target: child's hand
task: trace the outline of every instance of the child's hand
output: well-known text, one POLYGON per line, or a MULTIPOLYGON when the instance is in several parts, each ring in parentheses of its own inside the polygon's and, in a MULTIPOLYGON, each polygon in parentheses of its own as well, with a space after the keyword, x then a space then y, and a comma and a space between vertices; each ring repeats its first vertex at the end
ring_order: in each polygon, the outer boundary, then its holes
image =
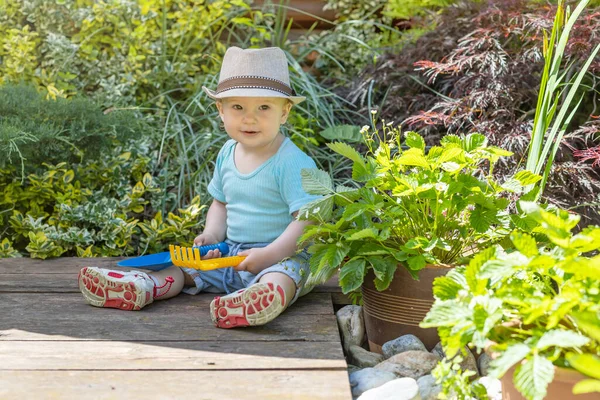
POLYGON ((270 255, 269 251, 265 248, 253 248, 246 250, 237 253, 238 256, 246 256, 246 259, 241 262, 238 266, 234 267, 235 270, 240 271, 248 271, 254 274, 257 274, 264 269, 274 264, 270 259, 270 255))
MULTIPOLYGON (((212 234, 208 233, 202 233, 194 239, 194 245, 198 246, 207 245, 218 243, 218 241, 212 234)), ((204 260, 214 258, 218 258, 222 256, 220 250, 217 249, 213 250, 209 250, 206 255, 202 256, 201 259, 204 260)))
POLYGON ((219 242, 215 236, 209 233, 202 233, 194 239, 194 245, 197 246, 215 244, 219 242))

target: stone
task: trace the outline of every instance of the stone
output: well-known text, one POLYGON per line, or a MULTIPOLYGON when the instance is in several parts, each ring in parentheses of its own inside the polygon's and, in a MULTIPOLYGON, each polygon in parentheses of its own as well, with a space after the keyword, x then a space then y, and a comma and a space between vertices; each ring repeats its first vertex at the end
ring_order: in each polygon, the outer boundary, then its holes
POLYGON ((336 312, 336 317, 341 333, 344 350, 347 352, 351 345, 355 345, 360 346, 363 342, 365 338, 365 331, 364 318, 361 306, 353 305, 347 305, 336 312))
POLYGON ((498 379, 487 376, 485 376, 478 379, 478 382, 483 385, 486 389, 488 396, 490 400, 502 400, 502 385, 500 380, 498 379))
POLYGON ((348 351, 349 362, 361 368, 372 367, 384 361, 383 355, 376 353, 371 352, 359 346, 351 345, 348 351))
POLYGON ((437 395, 441 392, 442 388, 441 384, 436 384, 435 378, 430 374, 420 377, 417 381, 419 388, 419 392, 422 400, 437 400, 437 395))
POLYGON ((421 400, 419 393, 419 388, 416 381, 411 378, 399 378, 388 382, 376 388, 368 390, 361 395, 357 400, 421 400))
POLYGON ((414 379, 418 379, 422 376, 429 374, 439 361, 437 356, 425 351, 420 351, 411 350, 395 355, 374 367, 377 369, 394 373, 398 377, 409 377, 414 379))
POLYGON ((348 374, 350 375, 355 372, 360 370, 363 368, 350 364, 348 364, 347 367, 348 374))
POLYGON ((486 376, 488 375, 489 365, 491 361, 492 361, 490 356, 486 353, 482 353, 479 357, 477 361, 478 369, 479 367, 479 372, 481 376, 486 376))
POLYGON ((423 343, 415 336, 410 334, 407 334, 387 342, 382 346, 382 350, 383 354, 386 359, 403 352, 411 350, 423 351, 427 351, 427 349, 423 343))
POLYGON ((392 380, 396 379, 396 375, 390 372, 374 369, 376 368, 366 368, 352 373, 349 378, 353 397, 358 397, 368 390, 378 387, 392 380))
MULTIPOLYGON (((479 371, 475 357, 468 347, 464 347, 465 354, 460 353, 464 360, 459 364, 462 371, 470 370, 474 371, 476 374, 472 379, 479 377, 479 371)), ((445 353, 441 344, 439 341, 431 352, 431 353, 437 356, 441 359, 445 358, 445 353)))
POLYGON ((445 357, 445 353, 443 350, 443 348, 441 342, 438 342, 435 347, 431 350, 431 353, 436 355, 441 359, 443 359, 445 357))

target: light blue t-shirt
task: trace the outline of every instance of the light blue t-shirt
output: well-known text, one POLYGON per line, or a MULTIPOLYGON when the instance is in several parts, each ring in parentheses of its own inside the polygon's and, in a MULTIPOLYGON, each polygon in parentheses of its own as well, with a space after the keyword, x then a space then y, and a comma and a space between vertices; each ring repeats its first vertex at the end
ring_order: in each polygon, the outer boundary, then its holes
POLYGON ((208 186, 208 191, 216 200, 226 203, 227 215, 227 238, 233 241, 243 243, 272 242, 281 235, 294 218, 291 214, 306 204, 320 197, 307 194, 303 189, 301 183, 301 170, 305 168, 315 168, 316 165, 312 159, 298 148, 289 138, 285 138, 277 152, 254 171, 248 174, 242 174, 237 170, 234 160, 234 151, 237 141, 228 140, 221 149, 217 157, 215 169, 212 179, 208 186))

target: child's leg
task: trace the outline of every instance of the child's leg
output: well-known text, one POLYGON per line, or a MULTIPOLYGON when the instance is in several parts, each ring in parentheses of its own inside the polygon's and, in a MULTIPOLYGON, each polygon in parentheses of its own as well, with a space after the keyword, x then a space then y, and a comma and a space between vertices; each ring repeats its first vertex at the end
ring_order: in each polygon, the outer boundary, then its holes
POLYGON ((153 272, 148 275, 155 281, 155 284, 158 283, 155 287, 154 296, 154 300, 163 300, 171 298, 180 293, 184 285, 185 280, 183 271, 177 267, 173 266, 162 270, 153 272))
POLYGON ((126 310, 139 310, 155 300, 171 298, 180 292, 183 286, 184 278, 182 271, 176 267, 170 267, 164 270, 155 272, 150 275, 139 270, 123 271, 92 267, 84 267, 79 274, 79 287, 86 301, 93 306, 115 308, 126 310))
POLYGON ((293 299, 296 293, 297 288, 295 283, 291 277, 283 273, 277 272, 272 272, 264 275, 260 278, 259 283, 268 283, 270 282, 283 288, 285 295, 285 307, 287 307, 292 299, 293 299))

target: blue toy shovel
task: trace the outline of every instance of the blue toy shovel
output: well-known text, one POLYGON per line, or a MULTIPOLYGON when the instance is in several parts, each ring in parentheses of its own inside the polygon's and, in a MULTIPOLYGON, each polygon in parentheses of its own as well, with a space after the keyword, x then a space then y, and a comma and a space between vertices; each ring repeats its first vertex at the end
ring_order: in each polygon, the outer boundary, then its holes
MULTIPOLYGON (((142 268, 157 271, 164 269, 172 265, 170 252, 163 252, 160 253, 137 257, 121 261, 117 263, 118 266, 125 267, 142 268)), ((229 251, 228 245, 224 242, 210 245, 199 246, 200 254, 202 256, 206 255, 209 250, 218 250, 223 254, 227 254, 229 251)))

